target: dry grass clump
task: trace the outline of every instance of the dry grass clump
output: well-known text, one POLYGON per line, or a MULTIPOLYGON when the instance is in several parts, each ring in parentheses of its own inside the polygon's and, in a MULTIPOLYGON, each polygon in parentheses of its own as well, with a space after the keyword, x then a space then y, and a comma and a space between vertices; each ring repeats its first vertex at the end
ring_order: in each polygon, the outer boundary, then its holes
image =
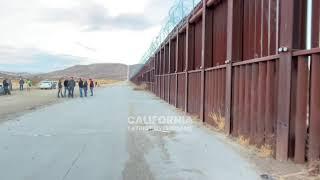
POLYGON ((147 90, 147 85, 143 83, 143 84, 138 85, 133 88, 133 90, 138 91, 142 91, 147 90))
POLYGON ((243 136, 240 136, 237 140, 238 143, 243 146, 247 147, 251 146, 250 147, 259 157, 264 158, 272 157, 272 156, 274 152, 271 145, 267 144, 265 144, 259 147, 257 145, 253 145, 251 144, 250 146, 250 139, 243 136))
POLYGON ((106 86, 120 82, 122 81, 119 80, 105 79, 96 79, 95 82, 97 82, 97 86, 95 87, 106 87, 106 86))
POLYGON ((209 118, 213 120, 213 121, 216 125, 217 130, 219 131, 223 131, 225 128, 225 118, 219 113, 210 112, 209 114, 209 118))
POLYGON ((105 79, 98 79, 95 81, 99 84, 97 85, 101 85, 101 86, 115 83, 120 82, 119 80, 105 79))
POLYGON ((197 115, 193 114, 189 114, 187 115, 191 117, 191 119, 195 120, 199 120, 201 118, 197 115))
POLYGON ((250 141, 249 138, 245 138, 244 136, 239 136, 238 140, 237 141, 239 144, 245 146, 249 146, 250 145, 250 141))
POLYGON ((264 158, 271 157, 273 154, 274 153, 271 145, 265 144, 266 145, 262 145, 259 149, 258 147, 258 154, 259 156, 264 158))
POLYGON ((320 175, 320 161, 315 161, 311 162, 308 166, 308 175, 313 177, 318 176, 320 175))

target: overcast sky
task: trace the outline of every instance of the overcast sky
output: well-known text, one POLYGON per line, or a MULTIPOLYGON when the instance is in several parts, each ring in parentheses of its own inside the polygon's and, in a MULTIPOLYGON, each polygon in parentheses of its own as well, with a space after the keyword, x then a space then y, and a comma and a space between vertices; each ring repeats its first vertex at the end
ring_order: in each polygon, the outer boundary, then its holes
POLYGON ((129 64, 137 63, 150 44, 152 39, 157 35, 174 0, 0 0, 0 71, 31 72, 43 72, 55 70, 77 64, 103 63, 114 62, 129 64))

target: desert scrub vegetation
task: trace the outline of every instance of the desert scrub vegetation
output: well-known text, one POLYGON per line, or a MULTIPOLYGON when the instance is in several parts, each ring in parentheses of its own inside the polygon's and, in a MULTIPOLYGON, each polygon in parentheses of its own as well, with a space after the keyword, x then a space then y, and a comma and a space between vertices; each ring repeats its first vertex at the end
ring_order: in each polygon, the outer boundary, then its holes
POLYGON ((143 83, 139 85, 136 85, 133 89, 133 90, 138 91, 148 90, 147 89, 147 84, 143 83))
POLYGON ((225 128, 225 118, 220 114, 222 113, 218 113, 210 112, 208 116, 209 116, 209 118, 213 121, 216 126, 214 127, 219 131, 223 131, 225 128))
POLYGON ((262 145, 263 146, 257 148, 258 150, 258 155, 261 157, 265 158, 273 156, 274 152, 271 145, 266 144, 262 145))

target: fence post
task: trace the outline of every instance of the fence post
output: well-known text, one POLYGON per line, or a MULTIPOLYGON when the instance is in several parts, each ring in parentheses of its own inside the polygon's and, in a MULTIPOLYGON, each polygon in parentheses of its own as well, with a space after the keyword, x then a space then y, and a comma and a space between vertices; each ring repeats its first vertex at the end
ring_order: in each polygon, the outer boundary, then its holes
POLYGON ((168 63, 168 69, 167 74, 168 72, 167 79, 167 88, 168 86, 167 91, 168 91, 167 94, 168 92, 167 96, 168 104, 170 104, 170 98, 172 97, 170 97, 171 79, 171 72, 170 70, 171 66, 170 68, 171 64, 171 37, 169 34, 168 43, 168 55, 165 56, 169 58, 167 59, 168 63))
POLYGON ((155 52, 154 57, 154 69, 153 74, 154 88, 154 94, 157 95, 156 88, 156 73, 157 69, 156 71, 157 65, 157 61, 155 53, 156 54, 155 52))
POLYGON ((205 108, 205 50, 206 38, 205 40, 206 34, 206 8, 207 10, 206 3, 207 1, 204 0, 202 6, 202 37, 201 41, 202 45, 201 56, 201 81, 200 79, 201 83, 200 104, 200 119, 203 123, 205 120, 204 116, 205 110, 204 110, 205 108))
POLYGON ((276 150, 276 159, 282 161, 286 161, 289 156, 289 136, 290 130, 291 98, 292 88, 291 90, 292 76, 292 49, 296 49, 303 48, 305 43, 303 39, 303 35, 304 22, 303 18, 305 10, 298 8, 306 2, 295 0, 281 0, 279 5, 280 9, 279 18, 280 23, 279 36, 280 37, 279 42, 279 50, 280 56, 279 65, 278 100, 277 127, 276 150))
POLYGON ((157 50, 156 52, 156 56, 155 71, 155 75, 156 87, 155 91, 156 89, 156 94, 159 98, 159 77, 158 79, 159 71, 159 65, 160 61, 159 60, 159 55, 157 50))
POLYGON ((175 71, 176 75, 174 76, 176 77, 175 82, 175 107, 178 107, 178 73, 177 75, 178 71, 178 67, 179 63, 178 65, 179 49, 179 28, 177 28, 176 37, 176 52, 175 57, 176 55, 175 62, 176 60, 175 64, 176 62, 175 71))
POLYGON ((159 74, 158 78, 159 84, 159 97, 161 100, 162 96, 162 76, 161 78, 162 72, 162 65, 163 67, 162 62, 162 48, 160 43, 159 52, 159 71, 158 75, 159 74))
POLYGON ((164 100, 165 100, 165 94, 166 90, 165 92, 166 87, 165 78, 165 49, 163 45, 162 45, 161 49, 161 53, 162 67, 162 77, 161 75, 162 83, 162 94, 161 99, 164 100))
MULTIPOLYGON (((317 54, 312 55, 310 82, 311 81, 310 93, 310 97, 313 97, 310 101, 310 136, 308 158, 309 161, 315 161, 319 160, 320 154, 320 117, 320 94, 319 96, 320 88, 320 55, 317 54)), ((312 48, 319 48, 320 44, 319 39, 314 37, 319 37, 320 29, 319 25, 320 25, 319 19, 320 9, 320 1, 313 1, 312 14, 312 26, 313 24, 312 31, 312 48)))
POLYGON ((186 63, 185 70, 185 104, 184 108, 185 112, 188 112, 188 78, 189 62, 189 40, 190 42, 189 35, 189 31, 190 27, 189 20, 189 16, 187 19, 186 36, 186 50, 185 54, 186 52, 185 65, 186 63))
POLYGON ((225 92, 226 90, 225 105, 225 131, 228 135, 231 133, 232 125, 231 113, 232 105, 232 76, 233 78, 232 69, 232 62, 234 61, 238 61, 242 59, 242 27, 243 25, 242 18, 243 2, 241 1, 228 0, 227 25, 227 59, 225 63, 226 63, 226 87, 225 92))

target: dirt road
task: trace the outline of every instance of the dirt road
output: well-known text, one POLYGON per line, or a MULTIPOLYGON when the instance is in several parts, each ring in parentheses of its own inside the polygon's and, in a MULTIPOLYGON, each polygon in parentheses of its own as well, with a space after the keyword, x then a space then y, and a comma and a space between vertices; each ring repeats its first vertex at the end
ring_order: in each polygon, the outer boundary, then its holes
POLYGON ((11 119, 26 112, 31 111, 43 106, 49 105, 54 103, 61 102, 61 100, 56 97, 57 90, 47 90, 33 89, 29 91, 20 91, 16 90, 12 91, 12 95, 8 96, 0 96, 0 122, 8 119, 9 118, 11 119))
POLYGON ((189 121, 184 122, 185 130, 178 129, 183 123, 174 122, 171 130, 159 129, 170 117, 182 117, 183 115, 170 106, 146 92, 133 90, 128 84, 118 84, 98 91, 95 96, 87 99, 74 99, 36 110, 32 112, 0 124, 0 179, 21 180, 104 180, 108 179, 113 180, 123 179, 128 180, 182 180, 187 179, 216 180, 255 180, 260 178, 254 168, 234 150, 208 130, 189 121), (144 121, 140 117, 153 117, 162 119, 155 123, 151 121, 144 121), (145 124, 149 124, 153 127, 142 130, 136 127, 149 127, 145 124), (143 125, 139 126, 142 121, 143 125))

